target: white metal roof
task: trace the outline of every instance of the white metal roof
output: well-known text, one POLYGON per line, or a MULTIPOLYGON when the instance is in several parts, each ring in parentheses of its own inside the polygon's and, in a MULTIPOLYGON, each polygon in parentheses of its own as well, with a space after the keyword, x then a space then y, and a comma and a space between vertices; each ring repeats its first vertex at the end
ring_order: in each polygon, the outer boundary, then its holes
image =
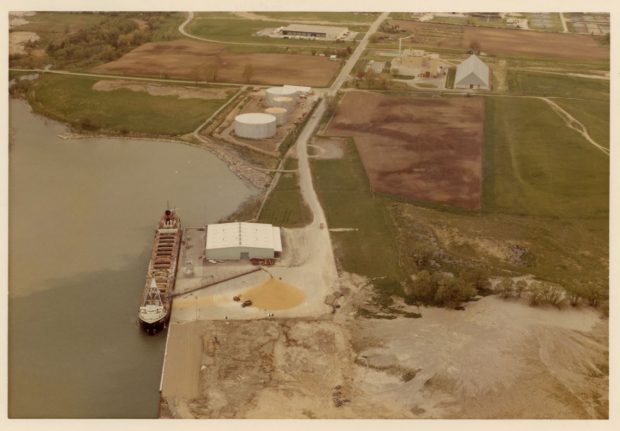
POLYGON ((277 119, 273 115, 269 114, 261 113, 246 113, 235 116, 235 121, 240 122, 246 124, 268 124, 275 121, 277 119))
POLYGON ((290 24, 282 29, 285 31, 290 31, 308 33, 324 33, 333 35, 338 36, 343 33, 348 31, 348 27, 323 26, 319 25, 295 24, 290 24))
POLYGON ((275 227, 270 224, 241 222, 239 223, 208 224, 207 229, 206 250, 237 247, 264 248, 280 252, 282 251, 282 247, 279 227, 275 227))
POLYGON ((283 85, 284 90, 285 89, 294 91, 298 93, 311 93, 312 89, 311 87, 305 86, 285 85, 283 85))
POLYGON ((295 96, 297 92, 297 90, 293 88, 289 88, 289 86, 283 86, 279 87, 271 87, 266 90, 267 93, 272 95, 275 96, 295 96))
POLYGON ((475 55, 472 55, 457 66, 455 81, 455 85, 457 85, 464 79, 473 74, 473 78, 478 80, 480 85, 489 86, 489 67, 475 55))

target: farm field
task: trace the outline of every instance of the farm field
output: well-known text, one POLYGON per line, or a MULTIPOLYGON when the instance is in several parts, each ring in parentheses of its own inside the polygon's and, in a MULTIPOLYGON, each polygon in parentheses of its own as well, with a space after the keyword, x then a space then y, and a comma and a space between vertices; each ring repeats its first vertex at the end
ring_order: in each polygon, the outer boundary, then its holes
POLYGON ((554 101, 586 127, 591 137, 599 144, 609 149, 610 139, 610 111, 609 102, 604 100, 586 100, 564 99, 554 99, 554 101))
POLYGON ((552 111, 543 100, 506 98, 486 98, 485 140, 486 144, 485 167, 485 188, 484 207, 486 211, 510 214, 568 218, 607 219, 609 208, 609 158, 585 140, 581 135, 565 126, 563 120, 552 111))
POLYGON ((373 191, 406 198, 469 209, 478 209, 481 203, 481 162, 484 110, 483 100, 479 98, 420 98, 389 96, 366 92, 350 92, 345 95, 328 129, 327 134, 337 136, 350 136, 354 138, 370 181, 373 191))
POLYGON ((324 57, 304 55, 255 53, 235 54, 228 52, 224 45, 188 40, 180 40, 171 42, 147 43, 137 48, 117 60, 95 67, 92 71, 97 73, 122 74, 204 80, 207 69, 217 67, 218 72, 215 81, 241 83, 246 81, 243 76, 244 68, 248 65, 254 67, 250 83, 267 85, 292 84, 318 87, 327 86, 340 67, 340 63, 331 61, 324 57))
POLYGON ((566 34, 517 30, 435 24, 403 20, 394 20, 393 23, 416 35, 413 41, 416 45, 432 47, 459 49, 468 49, 472 40, 480 43, 482 51, 491 54, 513 54, 556 57, 561 58, 577 58, 587 60, 609 59, 609 46, 604 46, 591 36, 585 35, 566 34), (570 46, 570 51, 565 47, 570 46))
MULTIPOLYGON (((115 89, 109 88, 105 91, 99 91, 93 88, 106 84, 119 84, 119 81, 101 81, 95 78, 54 75, 46 75, 39 79, 29 93, 28 98, 34 110, 51 117, 91 131, 101 129, 124 133, 168 135, 180 135, 192 131, 232 96, 236 90, 219 87, 212 89, 201 87, 189 87, 158 85, 149 84, 152 93, 157 88, 162 95, 151 95, 148 91, 121 85, 115 89), (193 91, 201 96, 195 94, 189 98, 180 98, 175 92, 188 94, 193 91), (183 112, 183 115, 170 116, 170 112, 183 112)), ((134 84, 143 88, 145 84, 134 84)))
MULTIPOLYGON (((300 191, 298 176, 296 173, 282 173, 277 185, 270 194, 258 218, 258 222, 263 223, 270 223, 278 226, 289 227, 296 227, 303 226, 311 222, 312 214, 304 201, 300 191)), ((283 168, 289 170, 297 168, 297 160, 288 158, 283 168)))
POLYGON ((609 90, 610 82, 606 80, 591 79, 569 76, 512 70, 509 69, 506 76, 509 92, 516 95, 525 95, 549 97, 559 97, 584 99, 604 101, 609 105, 609 90))

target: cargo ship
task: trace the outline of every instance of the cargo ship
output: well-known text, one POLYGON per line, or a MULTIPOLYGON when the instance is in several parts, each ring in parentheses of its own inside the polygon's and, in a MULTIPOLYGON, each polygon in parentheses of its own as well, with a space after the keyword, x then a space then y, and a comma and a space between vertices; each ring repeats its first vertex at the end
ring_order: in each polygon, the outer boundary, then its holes
POLYGON ((156 229, 151 256, 147 273, 143 296, 138 315, 141 327, 147 334, 154 335, 166 327, 170 318, 172 303, 172 294, 175 284, 177 264, 179 258, 182 234, 181 221, 174 210, 167 209, 162 216, 156 229))

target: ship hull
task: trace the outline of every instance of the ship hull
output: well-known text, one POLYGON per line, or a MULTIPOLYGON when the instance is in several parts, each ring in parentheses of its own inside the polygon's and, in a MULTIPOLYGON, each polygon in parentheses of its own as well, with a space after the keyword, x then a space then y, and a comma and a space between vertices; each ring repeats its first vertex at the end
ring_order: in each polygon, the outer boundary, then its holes
POLYGON ((140 319, 140 325, 142 330, 149 335, 155 335, 160 332, 167 327, 169 320, 169 314, 162 319, 155 322, 146 322, 140 319))
POLYGON ((172 296, 176 279, 176 273, 182 238, 182 231, 180 219, 175 213, 168 210, 161 219, 155 233, 151 257, 148 268, 142 303, 141 310, 147 310, 155 305, 161 309, 162 305, 165 313, 161 318, 143 320, 139 314, 140 327, 149 335, 154 335, 167 327, 172 307, 172 296), (150 287, 155 290, 156 295, 149 294, 150 287))

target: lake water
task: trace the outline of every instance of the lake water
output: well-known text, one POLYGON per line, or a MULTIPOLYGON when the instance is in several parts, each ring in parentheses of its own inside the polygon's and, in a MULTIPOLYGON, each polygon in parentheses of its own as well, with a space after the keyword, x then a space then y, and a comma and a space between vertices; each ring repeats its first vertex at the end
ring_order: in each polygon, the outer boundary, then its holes
POLYGON ((156 223, 168 202, 177 210, 185 226, 202 226, 232 212, 254 192, 212 154, 186 145, 160 141, 105 139, 64 140, 56 136, 67 131, 64 125, 33 114, 26 101, 10 100, 10 125, 13 135, 9 155, 9 418, 152 418, 158 416, 158 392, 166 332, 151 337, 141 333, 136 319, 156 223))

